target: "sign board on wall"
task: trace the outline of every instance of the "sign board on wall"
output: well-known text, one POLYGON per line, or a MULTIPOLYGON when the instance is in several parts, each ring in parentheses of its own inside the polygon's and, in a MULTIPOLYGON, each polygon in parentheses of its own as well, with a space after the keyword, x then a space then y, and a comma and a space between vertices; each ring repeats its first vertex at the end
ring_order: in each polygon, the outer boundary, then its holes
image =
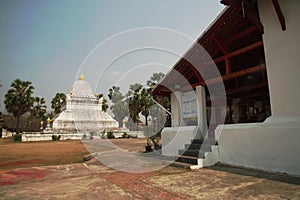
POLYGON ((183 118, 188 118, 197 117, 197 99, 194 91, 190 91, 182 94, 182 110, 183 118))

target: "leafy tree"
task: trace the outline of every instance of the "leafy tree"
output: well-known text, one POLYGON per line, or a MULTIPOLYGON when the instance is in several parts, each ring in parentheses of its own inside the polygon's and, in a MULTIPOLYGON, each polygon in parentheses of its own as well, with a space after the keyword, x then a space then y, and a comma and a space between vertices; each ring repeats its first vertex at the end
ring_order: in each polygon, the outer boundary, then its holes
POLYGON ((119 125, 119 127, 122 127, 123 125, 123 119, 127 116, 128 112, 128 105, 124 95, 120 92, 120 88, 115 86, 113 86, 110 90, 109 88, 109 92, 108 96, 112 103, 112 104, 110 107, 114 115, 114 118, 118 121, 119 125))
POLYGON ((66 96, 64 93, 56 93, 55 97, 52 99, 51 104, 51 108, 54 109, 55 114, 59 113, 61 112, 61 108, 64 102, 65 102, 66 96))
POLYGON ((43 98, 35 97, 34 101, 33 106, 31 109, 31 117, 35 118, 34 119, 35 130, 36 129, 38 129, 35 127, 38 127, 38 123, 42 120, 46 112, 46 110, 45 99, 43 98))
POLYGON ((11 85, 12 88, 6 93, 5 98, 5 102, 4 100, 6 110, 10 113, 14 114, 13 115, 16 119, 16 133, 18 134, 20 131, 19 124, 20 126, 20 116, 31 110, 32 104, 33 106, 34 99, 31 95, 33 94, 34 88, 31 84, 33 84, 29 81, 23 81, 19 79, 16 79, 11 85))

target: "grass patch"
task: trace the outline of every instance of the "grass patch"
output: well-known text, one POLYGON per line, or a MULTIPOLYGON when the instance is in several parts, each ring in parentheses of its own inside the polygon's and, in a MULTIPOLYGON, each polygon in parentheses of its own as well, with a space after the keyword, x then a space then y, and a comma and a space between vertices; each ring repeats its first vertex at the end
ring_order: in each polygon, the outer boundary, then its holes
POLYGON ((7 169, 12 169, 26 167, 30 167, 50 165, 70 164, 83 162, 83 156, 89 154, 87 150, 80 140, 72 140, 58 141, 54 142, 52 141, 30 142, 15 143, 10 141, 10 139, 0 139, 0 156, 1 160, 0 165, 0 170, 7 169))

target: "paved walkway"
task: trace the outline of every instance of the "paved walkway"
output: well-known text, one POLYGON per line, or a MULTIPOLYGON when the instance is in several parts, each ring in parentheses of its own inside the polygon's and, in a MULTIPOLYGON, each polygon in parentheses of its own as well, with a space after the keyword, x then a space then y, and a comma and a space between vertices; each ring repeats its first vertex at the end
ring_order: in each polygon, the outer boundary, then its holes
POLYGON ((86 163, 66 165, 26 168, 22 168, 6 171, 0 171, 0 199, 107 199, 300 199, 300 179, 282 175, 262 173, 243 169, 220 166, 192 171, 170 167, 166 167, 157 171, 145 173, 128 173, 116 171, 105 166, 94 159, 86 163))

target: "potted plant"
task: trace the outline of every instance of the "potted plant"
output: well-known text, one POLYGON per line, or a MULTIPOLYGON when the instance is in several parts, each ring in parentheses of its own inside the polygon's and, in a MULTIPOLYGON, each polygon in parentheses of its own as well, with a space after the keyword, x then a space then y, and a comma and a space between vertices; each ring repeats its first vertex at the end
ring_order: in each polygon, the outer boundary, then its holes
POLYGON ((151 134, 152 136, 152 128, 150 126, 146 126, 146 128, 145 126, 143 130, 145 137, 146 135, 147 143, 145 147, 145 152, 148 153, 146 152, 150 152, 154 151, 152 149, 151 134))

